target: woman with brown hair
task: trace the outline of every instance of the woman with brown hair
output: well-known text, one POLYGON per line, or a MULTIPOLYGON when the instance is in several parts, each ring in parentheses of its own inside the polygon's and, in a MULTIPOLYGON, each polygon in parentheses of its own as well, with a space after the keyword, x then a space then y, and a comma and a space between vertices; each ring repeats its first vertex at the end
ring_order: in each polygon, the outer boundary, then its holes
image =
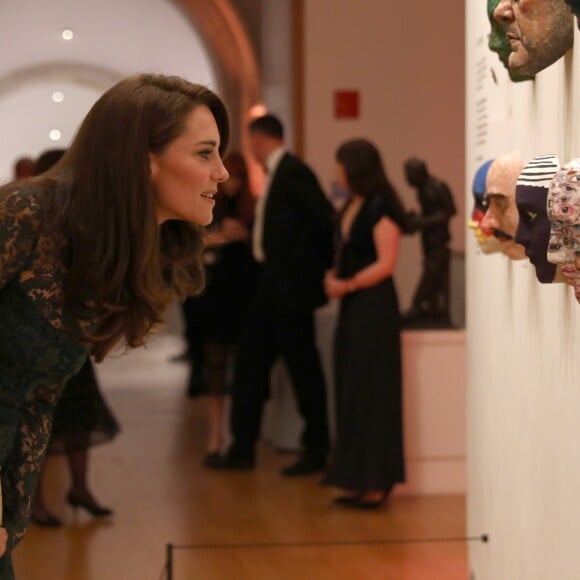
POLYGON ((398 253, 401 230, 405 223, 405 213, 396 193, 386 175, 379 152, 373 144, 363 138, 342 143, 336 154, 338 183, 351 193, 339 220, 336 268, 327 274, 325 284, 329 297, 340 299, 340 310, 335 336, 334 355, 337 439, 324 480, 325 484, 341 488, 344 492, 335 501, 340 504, 365 509, 377 508, 386 500, 394 484, 404 481, 403 441, 402 436, 400 324, 398 301, 393 279, 398 253))
POLYGON ((107 91, 93 106, 63 158, 47 173, 0 188, 0 409, 0 458, 4 527, 8 535, 7 551, 0 561, 0 580, 14 578, 10 553, 25 532, 30 513, 31 501, 49 439, 54 408, 66 380, 79 370, 89 352, 98 363, 120 341, 131 347, 142 345, 151 329, 161 321, 170 302, 203 290, 202 227, 211 223, 217 185, 229 177, 220 157, 228 144, 229 128, 227 113, 221 100, 209 90, 176 77, 146 74, 125 79, 107 91))

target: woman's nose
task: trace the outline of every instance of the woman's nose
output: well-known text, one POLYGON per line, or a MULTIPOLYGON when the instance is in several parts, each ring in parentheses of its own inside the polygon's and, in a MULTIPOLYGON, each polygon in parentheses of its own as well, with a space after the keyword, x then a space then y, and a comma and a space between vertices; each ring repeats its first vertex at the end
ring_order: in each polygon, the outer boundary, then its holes
POLYGON ((223 162, 220 158, 219 164, 215 168, 212 176, 215 181, 219 183, 226 181, 230 175, 223 162))

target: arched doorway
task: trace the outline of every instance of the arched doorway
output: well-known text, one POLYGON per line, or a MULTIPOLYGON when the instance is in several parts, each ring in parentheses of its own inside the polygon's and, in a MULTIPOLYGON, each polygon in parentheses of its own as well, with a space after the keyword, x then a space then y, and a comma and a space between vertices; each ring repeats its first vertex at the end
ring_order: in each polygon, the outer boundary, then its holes
POLYGON ((205 0, 201 3, 197 0, 173 0, 173 2, 182 8, 204 41, 209 54, 213 59, 213 63, 219 79, 222 95, 229 108, 233 124, 232 146, 244 150, 246 145, 245 128, 250 108, 261 102, 261 88, 258 64, 249 38, 240 19, 228 0, 205 0))
POLYGON ((138 2, 129 2, 120 6, 113 0, 104 0, 97 11, 89 14, 79 9, 72 0, 58 0, 57 11, 54 5, 39 5, 37 19, 29 23, 18 6, 9 6, 4 10, 0 30, 4 39, 11 47, 0 66, 0 113, 3 148, 0 148, 0 181, 11 179, 11 164, 18 155, 35 156, 44 149, 67 144, 83 116, 100 94, 121 78, 136 72, 149 70, 181 75, 218 90, 228 105, 232 119, 232 148, 245 149, 244 128, 249 108, 260 100, 261 91, 257 64, 250 40, 237 14, 227 0, 207 0, 196 2, 157 0, 148 4, 146 12, 138 2), (59 34, 67 25, 75 29, 75 40, 66 43, 59 34), (64 104, 56 105, 51 101, 52 91, 65 91, 64 104), (62 131, 62 140, 53 143, 47 139, 50 128, 62 131), (140 25, 128 37, 126 23, 133 22, 140 12, 140 25))

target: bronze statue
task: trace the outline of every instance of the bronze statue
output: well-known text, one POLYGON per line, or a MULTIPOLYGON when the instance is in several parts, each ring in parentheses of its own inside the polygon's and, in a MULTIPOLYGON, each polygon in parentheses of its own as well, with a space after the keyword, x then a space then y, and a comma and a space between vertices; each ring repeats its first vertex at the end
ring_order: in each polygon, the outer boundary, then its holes
POLYGON ((404 326, 417 328, 442 327, 450 327, 449 303, 450 243, 449 221, 457 213, 451 192, 447 184, 429 174, 426 164, 423 160, 412 158, 407 160, 404 167, 407 182, 417 190, 417 198, 421 208, 421 213, 409 212, 405 232, 410 235, 420 230, 422 238, 423 259, 423 272, 410 309, 403 317, 404 326))

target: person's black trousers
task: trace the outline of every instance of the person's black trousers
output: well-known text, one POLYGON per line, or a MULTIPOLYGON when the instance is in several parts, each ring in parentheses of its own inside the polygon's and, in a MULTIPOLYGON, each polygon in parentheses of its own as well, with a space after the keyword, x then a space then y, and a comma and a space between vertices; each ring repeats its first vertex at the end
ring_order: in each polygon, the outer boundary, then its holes
POLYGON ((326 393, 326 386, 315 338, 314 312, 310 309, 299 308, 287 301, 274 301, 266 286, 260 285, 250 310, 247 321, 239 346, 234 376, 231 417, 231 428, 234 441, 230 449, 231 454, 244 459, 254 459, 254 446, 260 435, 263 407, 270 394, 269 378, 272 367, 278 356, 282 357, 290 376, 298 409, 305 422, 305 426, 301 440, 304 454, 318 460, 323 460, 328 452, 329 441, 326 393))

